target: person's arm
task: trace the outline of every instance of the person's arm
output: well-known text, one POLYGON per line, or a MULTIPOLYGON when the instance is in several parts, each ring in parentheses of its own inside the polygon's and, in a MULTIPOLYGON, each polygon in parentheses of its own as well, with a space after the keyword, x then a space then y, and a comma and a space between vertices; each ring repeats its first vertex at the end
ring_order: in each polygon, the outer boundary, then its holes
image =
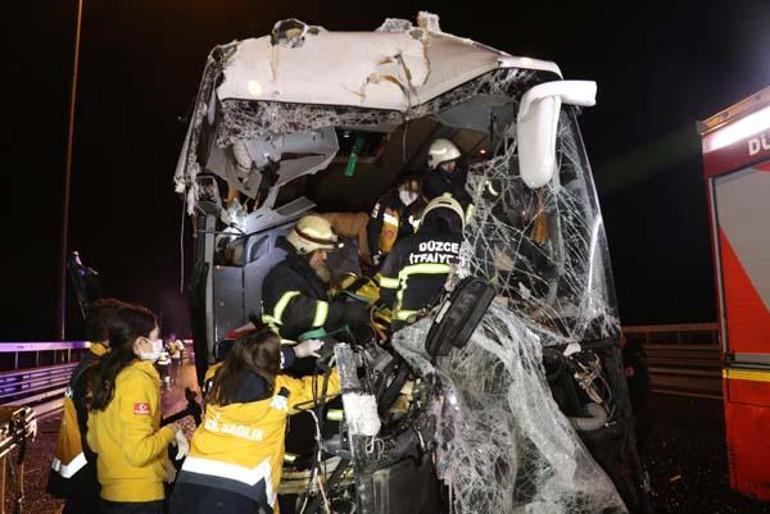
POLYGON ((338 329, 344 322, 344 306, 337 302, 329 302, 312 298, 304 295, 297 290, 291 290, 284 293, 276 305, 273 315, 274 319, 285 329, 286 333, 302 333, 316 329, 323 328, 328 331, 338 329))
POLYGON ((374 265, 378 265, 382 252, 379 246, 380 235, 383 227, 383 218, 386 207, 383 202, 378 200, 371 212, 369 221, 366 227, 368 248, 369 248, 374 265))
POLYGON ((380 287, 380 303, 389 309, 394 309, 397 293, 400 286, 398 275, 400 268, 400 255, 405 239, 397 244, 393 251, 388 255, 380 271, 375 277, 380 287))
POLYGON ((297 357, 294 349, 290 346, 283 345, 280 349, 280 369, 283 370, 287 369, 293 366, 295 362, 297 357))
POLYGON ((300 334, 315 329, 339 324, 343 314, 341 309, 333 306, 328 302, 305 295, 302 291, 306 290, 307 286, 302 279, 294 274, 281 269, 274 269, 268 275, 263 283, 262 297, 265 305, 264 320, 281 327, 281 334, 300 334))
MULTIPOLYGON (((324 377, 321 375, 309 376, 299 379, 286 376, 281 376, 281 384, 276 386, 279 389, 284 386, 289 392, 288 401, 289 413, 294 414, 310 407, 311 402, 314 398, 318 398, 323 394, 324 382, 324 377), (315 396, 313 387, 315 381, 315 396)), ((326 387, 326 400, 330 399, 341 392, 341 384, 339 374, 335 367, 330 373, 326 387)))
POLYGON ((121 423, 124 428, 124 437, 122 443, 124 454, 129 464, 139 467, 144 466, 161 455, 175 438, 177 428, 176 424, 167 425, 156 431, 153 426, 153 421, 155 414, 160 408, 160 397, 154 383, 147 376, 136 376, 134 380, 126 381, 120 398, 119 413, 121 423))
POLYGON ((291 299, 282 315, 281 323, 288 333, 302 333, 312 330, 322 328, 328 333, 336 331, 346 325, 353 327, 368 323, 368 317, 369 309, 368 305, 355 302, 325 301, 313 299, 297 293, 291 299))

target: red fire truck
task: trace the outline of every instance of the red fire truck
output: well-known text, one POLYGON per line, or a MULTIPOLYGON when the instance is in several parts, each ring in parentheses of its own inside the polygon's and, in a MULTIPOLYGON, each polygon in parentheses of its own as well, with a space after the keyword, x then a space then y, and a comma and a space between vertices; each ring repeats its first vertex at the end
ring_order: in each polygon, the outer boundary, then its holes
POLYGON ((710 214, 723 362, 723 393, 731 487, 742 493, 770 502, 770 86, 699 123, 702 140, 703 161, 710 214))

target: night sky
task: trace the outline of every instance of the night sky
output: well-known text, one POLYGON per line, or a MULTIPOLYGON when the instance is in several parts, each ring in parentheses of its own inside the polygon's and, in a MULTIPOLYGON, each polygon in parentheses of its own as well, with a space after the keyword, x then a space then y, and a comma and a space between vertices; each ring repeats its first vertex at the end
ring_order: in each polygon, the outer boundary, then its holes
MULTIPOLYGON (((572 2, 569 8, 554 2, 503 2, 504 8, 491 7, 492 3, 322 2, 316 4, 293 2, 145 0, 141 1, 85 0, 76 126, 69 247, 80 251, 86 263, 101 271, 103 287, 112 296, 137 301, 162 314, 166 330, 186 333, 187 314, 183 297, 179 294, 181 203, 172 190, 172 176, 186 128, 185 120, 209 51, 215 44, 267 34, 276 20, 293 17, 334 30, 374 30, 387 16, 414 19, 418 9, 439 13, 443 30, 516 54, 557 61, 566 78, 596 80, 599 86, 598 107, 585 110, 581 119, 583 135, 592 160, 609 239, 623 324, 711 321, 716 317, 707 218, 696 122, 770 84, 770 2, 762 0, 638 2, 572 2)), ((16 30, 6 34, 4 83, 13 91, 5 97, 2 145, 3 294, 0 340, 53 340, 56 336, 59 244, 68 104, 77 2, 73 0, 17 1, 9 14, 16 30)), ((69 338, 80 337, 71 297, 69 338)))

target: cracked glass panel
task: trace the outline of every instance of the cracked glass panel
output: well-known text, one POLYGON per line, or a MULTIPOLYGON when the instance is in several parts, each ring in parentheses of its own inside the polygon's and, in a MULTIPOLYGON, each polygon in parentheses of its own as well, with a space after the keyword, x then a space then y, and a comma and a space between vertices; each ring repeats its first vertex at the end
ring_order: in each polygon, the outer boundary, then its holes
POLYGON ((452 512, 465 513, 607 513, 626 512, 625 507, 612 482, 594 460, 551 396, 542 363, 543 340, 529 328, 530 322, 498 302, 492 305, 466 347, 438 360, 434 366, 424 350, 424 341, 431 323, 424 320, 398 332, 393 345, 423 377, 436 377, 441 391, 435 393, 432 412, 436 419, 436 466, 439 477, 452 487, 452 512))

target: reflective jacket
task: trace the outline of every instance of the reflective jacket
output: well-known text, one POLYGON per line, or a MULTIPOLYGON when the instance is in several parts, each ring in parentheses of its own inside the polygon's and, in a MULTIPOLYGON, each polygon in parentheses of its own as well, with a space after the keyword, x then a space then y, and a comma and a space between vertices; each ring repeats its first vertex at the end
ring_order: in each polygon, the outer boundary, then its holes
POLYGON ((263 321, 274 328, 285 339, 296 340, 305 332, 321 328, 331 332, 345 325, 346 306, 340 302, 329 302, 327 294, 326 286, 305 260, 298 255, 288 243, 280 240, 279 245, 287 252, 285 259, 270 270, 264 280, 262 288, 263 321))
POLYGON ((387 254, 391 251, 395 242, 415 233, 416 227, 419 223, 421 210, 425 207, 425 202, 420 199, 416 200, 408 206, 403 203, 399 197, 398 190, 387 193, 378 199, 371 212, 369 221, 366 228, 368 246, 374 265, 379 265, 387 254))
POLYGON ((160 354, 157 363, 160 366, 166 366, 170 365, 171 361, 170 357, 169 352, 164 350, 160 354))
POLYGON ((212 389, 214 380, 219 369, 223 366, 224 362, 217 362, 208 367, 205 373, 204 378, 204 382, 202 388, 202 395, 205 401, 206 397, 211 390, 212 389))
POLYGON ((449 193, 459 202, 466 212, 472 200, 466 189, 467 175, 467 170, 463 165, 459 165, 450 173, 439 168, 426 172, 423 184, 423 191, 427 199, 431 200, 444 194, 449 193))
MULTIPOLYGON (((277 375, 272 393, 267 398, 234 403, 224 406, 207 404, 203 421, 193 435, 190 452, 176 480, 202 486, 223 489, 246 496, 263 505, 276 509, 276 493, 281 478, 287 417, 309 407, 314 397, 313 384, 315 380, 315 395, 319 397, 323 390, 323 380, 310 376, 298 379, 283 375, 277 375)), ((336 396, 340 390, 340 382, 338 372, 333 369, 326 387, 327 396, 336 396)))
POLYGON ((393 310, 393 319, 399 321, 407 321, 422 309, 431 306, 441 293, 453 266, 459 261, 461 243, 463 239, 461 234, 421 230, 416 234, 398 242, 385 261, 377 277, 381 290, 381 302, 393 310))
POLYGON ((160 378, 152 362, 135 360, 116 376, 114 396, 104 411, 93 411, 89 412, 87 441, 92 450, 97 454, 97 464, 98 478, 101 485, 101 497, 112 502, 146 502, 164 499, 164 465, 168 459, 166 449, 176 435, 171 427, 160 427, 161 413, 160 378))
POLYGON ((102 342, 91 343, 88 350, 74 370, 65 392, 62 419, 52 462, 47 491, 56 497, 71 498, 86 496, 98 496, 99 487, 96 478, 95 457, 86 444, 86 437, 88 410, 86 403, 88 386, 86 372, 97 363, 100 357, 110 350, 102 342))
MULTIPOLYGON (((202 392, 204 399, 211 389, 217 372, 225 362, 221 361, 210 365, 204 374, 204 382, 202 388, 202 392)), ((280 370, 284 370, 292 367, 296 360, 296 354, 292 347, 287 344, 283 344, 280 349, 280 370)))

